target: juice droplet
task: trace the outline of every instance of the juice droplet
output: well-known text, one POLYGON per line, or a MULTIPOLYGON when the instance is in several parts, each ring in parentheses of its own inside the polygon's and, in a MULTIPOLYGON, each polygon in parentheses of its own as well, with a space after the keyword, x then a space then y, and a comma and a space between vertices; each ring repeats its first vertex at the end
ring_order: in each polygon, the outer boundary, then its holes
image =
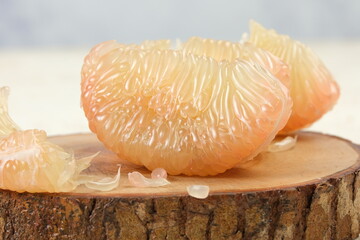
POLYGON ((151 178, 154 179, 162 178, 167 179, 167 173, 165 169, 161 168, 157 168, 153 170, 151 174, 151 178))

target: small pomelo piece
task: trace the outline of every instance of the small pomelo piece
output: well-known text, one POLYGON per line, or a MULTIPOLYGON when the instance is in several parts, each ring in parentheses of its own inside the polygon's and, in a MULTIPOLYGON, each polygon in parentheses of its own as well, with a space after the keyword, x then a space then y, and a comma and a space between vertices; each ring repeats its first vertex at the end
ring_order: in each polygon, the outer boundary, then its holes
POLYGON ((41 130, 34 129, 21 131, 8 114, 7 100, 9 92, 9 88, 3 86, 0 90, 0 188, 21 192, 68 192, 73 190, 79 185, 90 181, 96 184, 91 188, 102 191, 110 190, 118 186, 120 174, 120 170, 115 180, 100 179, 99 182, 93 181, 96 176, 87 175, 85 176, 79 174, 84 170, 89 167, 91 161, 95 155, 79 159, 75 159, 74 155, 67 152, 59 146, 50 142, 47 138, 46 132, 41 130))
POLYGON ((167 177, 167 173, 165 169, 161 168, 158 168, 154 169, 151 173, 151 178, 154 179, 160 178, 164 178, 166 179, 167 177))
POLYGON ((157 47, 127 46, 110 41, 95 46, 85 59, 82 71, 81 96, 84 111, 88 119, 90 128, 105 145, 109 149, 118 154, 121 158, 146 167, 151 170, 162 167, 170 174, 203 175, 212 175, 220 173, 252 158, 265 148, 284 125, 289 117, 292 105, 288 90, 283 84, 268 71, 258 64, 243 60, 227 61, 218 61, 213 58, 195 55, 178 50, 162 50, 157 47))
POLYGON ((25 131, 15 131, 8 136, 0 139, 0 188, 12 190, 20 192, 65 192, 74 190, 78 186, 77 179, 79 173, 90 165, 91 157, 76 161, 73 155, 66 152, 58 146, 48 141, 45 132, 40 130, 27 130, 25 131))
POLYGON ((17 125, 10 117, 8 113, 8 99, 9 93, 10 91, 8 87, 0 87, 0 138, 4 136, 6 136, 12 133, 12 132, 20 129, 17 125))
POLYGON ((129 172, 128 175, 128 180, 130 184, 136 187, 159 187, 164 186, 170 184, 170 182, 165 178, 160 177, 154 178, 147 178, 139 172, 135 171, 133 172, 129 172))
POLYGON ((208 197, 210 189, 209 186, 205 185, 189 185, 191 186, 187 186, 187 191, 189 195, 195 198, 202 199, 204 199, 208 197))
POLYGON ((266 50, 278 57, 290 66, 291 96, 293 100, 293 112, 288 122, 285 127, 281 132, 286 133, 294 131, 308 126, 317 120, 333 107, 339 96, 339 88, 329 71, 322 62, 315 54, 312 50, 300 42, 292 39, 286 35, 280 35, 274 30, 268 30, 256 22, 250 21, 250 35, 248 41, 256 46, 266 50))

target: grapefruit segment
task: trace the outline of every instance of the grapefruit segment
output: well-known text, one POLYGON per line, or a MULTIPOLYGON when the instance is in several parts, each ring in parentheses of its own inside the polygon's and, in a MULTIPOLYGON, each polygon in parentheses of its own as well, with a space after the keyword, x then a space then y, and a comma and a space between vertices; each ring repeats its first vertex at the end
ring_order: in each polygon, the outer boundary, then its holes
POLYGON ((291 94, 293 101, 293 111, 291 116, 282 133, 288 133, 308 126, 320 118, 324 114, 331 109, 336 102, 339 96, 339 88, 329 71, 322 62, 311 49, 298 41, 293 40, 288 36, 279 34, 274 30, 269 30, 257 23, 251 20, 250 25, 250 31, 249 42, 260 48, 265 49, 281 59, 290 66, 291 94))
POLYGON ((275 76, 285 85, 289 88, 290 87, 289 70, 288 65, 286 64, 279 58, 267 51, 263 49, 254 46, 253 44, 249 43, 231 42, 222 40, 206 39, 198 37, 192 37, 182 45, 182 50, 185 52, 195 54, 195 55, 212 57, 218 61, 229 61, 231 62, 237 59, 241 59, 257 63, 261 65, 268 70, 275 76))
POLYGON ((24 131, 16 131, 7 136, 0 139, 0 170, 1 174, 0 181, 0 187, 6 189, 22 192, 48 192, 71 191, 77 186, 76 182, 77 174, 81 170, 86 168, 90 165, 91 158, 87 158, 87 161, 79 161, 83 164, 79 164, 75 160, 74 156, 66 152, 58 146, 47 141, 47 137, 45 132, 40 130, 28 130, 24 131))
POLYGON ((0 138, 9 134, 13 132, 13 131, 20 130, 20 129, 17 125, 10 117, 8 113, 8 105, 7 100, 8 102, 9 88, 7 87, 0 87, 0 134, 0 138))
MULTIPOLYGON (((35 129, 21 131, 8 115, 7 99, 9 92, 9 88, 3 86, 0 90, 0 188, 21 192, 66 192, 74 190, 79 184, 92 182, 94 186, 93 180, 97 176, 84 176, 80 174, 83 170, 89 167, 92 160, 97 154, 76 160, 73 154, 67 152, 59 146, 54 144, 47 140, 47 136, 45 131, 35 129)), ((116 180, 100 179, 96 186, 91 188, 103 191, 115 188, 118 184, 120 176, 119 171, 116 180)))
POLYGON ((250 159, 266 147, 285 124, 291 112, 291 100, 287 88, 267 70, 258 64, 238 59, 233 61, 218 61, 212 57, 199 56, 179 50, 167 50, 156 48, 143 49, 139 46, 126 46, 112 42, 106 42, 94 47, 85 59, 82 71, 82 103, 85 114, 89 121, 89 127, 107 147, 124 159, 144 166, 151 170, 162 167, 170 174, 205 175, 218 174, 240 163, 250 159))

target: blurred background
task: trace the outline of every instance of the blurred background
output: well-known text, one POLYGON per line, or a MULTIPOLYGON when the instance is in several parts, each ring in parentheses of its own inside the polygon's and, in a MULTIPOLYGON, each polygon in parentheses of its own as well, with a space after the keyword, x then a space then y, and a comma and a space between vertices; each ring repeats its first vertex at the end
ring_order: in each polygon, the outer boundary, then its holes
POLYGON ((112 39, 125 43, 139 43, 146 39, 160 39, 164 38, 185 40, 194 35, 210 38, 238 41, 244 32, 248 32, 248 23, 251 18, 270 28, 274 28, 280 33, 287 34, 306 43, 317 53, 334 75, 342 89, 342 96, 334 109, 309 129, 342 136, 360 144, 360 98, 358 93, 360 89, 360 1, 322 0, 315 1, 257 0, 253 1, 237 0, 216 1, 212 0, 185 0, 179 1, 157 0, 108 1, 82 0, 73 1, 69 0, 56 1, 36 0, 0 0, 0 85, 6 85, 11 88, 10 107, 11 114, 17 123, 24 128, 34 128, 45 129, 50 135, 89 131, 86 120, 80 106, 80 72, 84 56, 94 44, 112 39))
POLYGON ((204 37, 237 41, 243 32, 247 31, 249 19, 254 19, 269 27, 273 27, 280 32, 286 33, 299 40, 314 39, 348 39, 360 37, 360 29, 358 25, 360 21, 360 1, 322 0, 315 1, 257 0, 253 1, 235 0, 216 1, 212 0, 184 0, 180 1, 158 0, 137 0, 127 1, 109 0, 105 1, 83 0, 67 0, 57 1, 35 0, 0 0, 0 43, 0 47, 37 46, 76 46, 93 45, 99 42, 114 39, 125 43, 140 42, 145 39, 176 38, 186 39, 191 36, 198 35, 204 37))

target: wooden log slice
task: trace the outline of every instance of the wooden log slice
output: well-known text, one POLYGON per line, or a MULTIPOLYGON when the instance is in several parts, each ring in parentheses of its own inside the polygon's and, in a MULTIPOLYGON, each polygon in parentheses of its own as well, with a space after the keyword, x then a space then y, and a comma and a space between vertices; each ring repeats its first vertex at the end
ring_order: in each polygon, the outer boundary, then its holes
POLYGON ((100 151, 87 173, 96 174, 116 174, 118 163, 122 164, 122 174, 120 186, 112 192, 92 192, 82 187, 71 193, 40 193, 36 194, 12 192, 4 190, 0 190, 0 238, 5 239, 124 239, 128 240, 155 239, 314 239, 354 239, 360 234, 360 180, 359 173, 360 165, 360 147, 340 138, 315 133, 301 132, 296 147, 289 151, 276 153, 263 153, 245 167, 238 167, 214 177, 200 177, 170 176, 171 185, 155 188, 137 188, 130 186, 127 177, 127 172, 137 170, 149 176, 149 171, 121 160, 102 146, 93 135, 72 135, 52 137, 52 141, 68 149, 72 149, 77 156, 84 156, 100 151), (208 198, 201 200, 189 196, 186 191, 186 185, 202 184, 210 186, 210 194, 208 198))

